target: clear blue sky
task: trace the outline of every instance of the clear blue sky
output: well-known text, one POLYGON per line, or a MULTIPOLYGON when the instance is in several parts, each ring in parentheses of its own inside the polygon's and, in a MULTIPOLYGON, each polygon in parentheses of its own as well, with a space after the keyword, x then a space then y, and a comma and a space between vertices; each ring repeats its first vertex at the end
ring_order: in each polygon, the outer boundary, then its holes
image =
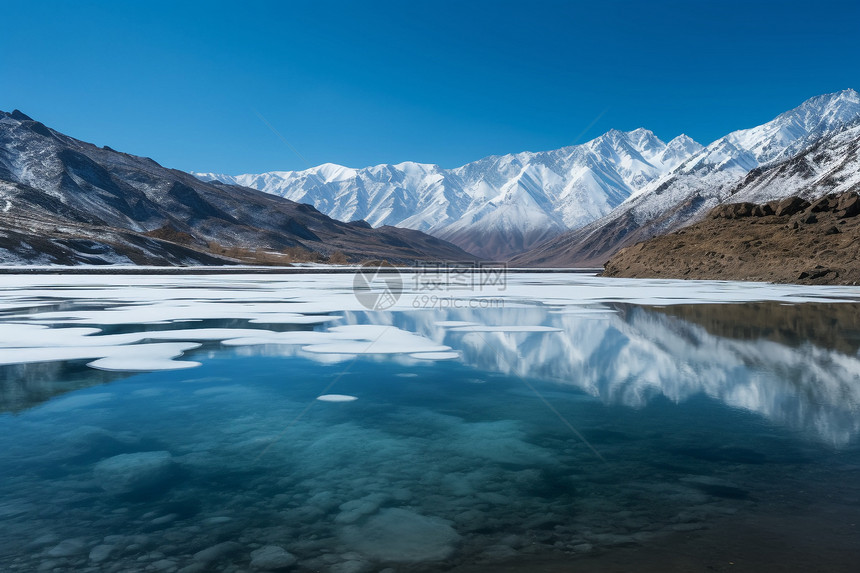
POLYGON ((0 110, 17 108, 52 127, 83 140, 150 157, 167 166, 187 170, 236 173, 299 169, 325 162, 359 166, 412 160, 452 167, 492 154, 555 148, 592 138, 611 128, 629 130, 643 125, 667 140, 683 132, 705 144, 730 131, 762 123, 811 96, 852 87, 860 90, 859 0, 755 1, 524 1, 278 2, 80 1, 54 2, 3 0, 0 39, 0 110), (259 113, 306 159, 302 160, 269 129, 259 113))

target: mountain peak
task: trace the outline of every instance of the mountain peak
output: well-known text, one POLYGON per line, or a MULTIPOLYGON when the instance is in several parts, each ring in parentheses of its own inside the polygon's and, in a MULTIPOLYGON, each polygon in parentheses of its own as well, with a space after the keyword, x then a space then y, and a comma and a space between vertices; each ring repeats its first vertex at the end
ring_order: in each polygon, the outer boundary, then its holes
POLYGON ((671 140, 670 139, 670 144, 673 142, 683 143, 696 142, 692 138, 687 135, 683 133, 677 136, 671 140))
POLYGON ((20 121, 33 121, 32 118, 28 116, 19 110, 15 108, 9 116, 13 119, 20 121))
POLYGON ((833 96, 833 99, 838 99, 848 101, 855 103, 860 102, 860 92, 852 88, 848 88, 828 95, 833 96))
POLYGON ((855 121, 860 115, 860 93, 850 88, 837 92, 816 96, 808 99, 797 107, 782 114, 776 118, 773 122, 793 123, 800 126, 809 132, 828 130, 855 121))
POLYGON ((643 127, 640 127, 628 132, 627 131, 627 135, 633 137, 655 137, 655 135, 652 131, 647 129, 643 127))
POLYGON ((687 135, 682 133, 671 140, 667 144, 667 149, 684 150, 692 154, 701 151, 705 147, 687 135))
POLYGON ((631 145, 639 151, 651 148, 662 148, 666 146, 653 132, 645 128, 640 127, 626 132, 613 128, 585 144, 593 148, 605 144, 614 147, 619 144, 624 145, 631 145))
POLYGON ((610 129, 600 136, 594 139, 627 138, 655 137, 653 132, 643 127, 639 127, 630 131, 625 131, 614 128, 610 129))

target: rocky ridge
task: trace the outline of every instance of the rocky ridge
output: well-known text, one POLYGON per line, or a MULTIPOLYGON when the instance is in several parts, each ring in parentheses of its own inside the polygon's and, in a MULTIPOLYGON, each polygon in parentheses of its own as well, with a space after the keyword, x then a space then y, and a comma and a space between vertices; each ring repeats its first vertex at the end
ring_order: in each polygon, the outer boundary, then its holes
POLYGON ((660 236, 621 250, 606 263, 603 277, 745 280, 786 283, 856 285, 860 280, 860 262, 857 247, 860 242, 860 195, 855 191, 825 195, 812 202, 796 196, 759 204, 748 202, 725 204, 712 209, 703 221, 667 235, 660 236))

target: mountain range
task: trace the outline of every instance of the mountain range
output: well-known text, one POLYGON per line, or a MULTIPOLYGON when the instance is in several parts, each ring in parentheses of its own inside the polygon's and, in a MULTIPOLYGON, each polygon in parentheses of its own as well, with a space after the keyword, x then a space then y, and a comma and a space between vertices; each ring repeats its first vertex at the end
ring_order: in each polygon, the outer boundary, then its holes
POLYGON ((715 205, 729 200, 760 201, 802 192, 814 196, 850 187, 857 171, 855 126, 860 119, 860 94, 850 89, 813 98, 760 126, 731 133, 704 147, 683 134, 666 143, 644 128, 626 132, 613 130, 587 143, 544 152, 528 152, 490 157, 453 169, 410 162, 356 169, 330 164, 305 170, 236 175, 194 173, 202 180, 239 184, 315 206, 319 210, 339 220, 363 219, 372 225, 394 225, 421 230, 452 242, 478 256, 494 259, 508 259, 516 266, 599 266, 621 247, 694 223, 715 205), (819 148, 829 150, 826 155, 808 155, 804 170, 762 180, 765 171, 819 148))
POLYGON ((253 263, 276 264, 299 260, 324 260, 339 251, 338 261, 378 258, 407 263, 417 260, 475 260, 470 255, 451 244, 418 231, 385 226, 375 229, 363 222, 347 223, 334 220, 312 207, 245 187, 203 182, 187 173, 162 167, 153 160, 86 143, 60 133, 16 110, 12 113, 0 112, 0 264, 131 264, 172 265, 253 263))
POLYGON ((613 254, 623 247, 673 231, 702 219, 709 210, 721 203, 746 201, 758 203, 802 193, 812 200, 829 193, 857 189, 859 164, 857 160, 858 126, 860 119, 860 94, 852 89, 815 97, 760 126, 733 132, 715 141, 664 176, 651 182, 605 217, 539 245, 531 251, 513 258, 513 264, 532 266, 602 265, 613 254))
POLYGON ((860 94, 851 89, 812 98, 763 125, 731 133, 704 147, 683 134, 665 143, 648 130, 610 131, 592 141, 555 150, 488 157, 454 169, 412 162, 355 169, 329 164, 301 171, 243 175, 191 174, 163 167, 152 160, 89 144, 60 133, 19 112, 0 112, 0 262, 8 264, 180 264, 281 263, 299 260, 326 260, 341 251, 352 262, 373 257, 392 261, 496 259, 518 266, 599 266, 622 248, 697 223, 716 205, 742 202, 761 203, 796 195, 812 200, 827 194, 860 191, 860 94))
POLYGON ((450 241, 478 256, 489 259, 503 259, 571 229, 580 227, 610 212, 630 196, 671 170, 703 147, 683 134, 666 144, 645 128, 628 132, 613 130, 587 143, 544 152, 530 152, 488 157, 455 169, 410 162, 357 169, 328 164, 301 171, 275 172, 234 176, 209 173, 194 173, 199 179, 247 186, 310 205, 343 222, 362 218, 373 226, 392 225, 420 230, 450 241))

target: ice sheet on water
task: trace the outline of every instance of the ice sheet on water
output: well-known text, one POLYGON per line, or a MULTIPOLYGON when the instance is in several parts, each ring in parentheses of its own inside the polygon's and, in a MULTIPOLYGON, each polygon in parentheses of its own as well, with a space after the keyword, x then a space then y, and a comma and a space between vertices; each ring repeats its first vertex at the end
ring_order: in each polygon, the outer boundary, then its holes
POLYGON ((200 365, 196 362, 185 362, 172 360, 185 352, 200 347, 198 343, 155 343, 129 346, 107 346, 103 345, 76 347, 54 347, 6 348, 0 349, 0 365, 21 364, 39 362, 50 362, 76 360, 94 360, 87 365, 97 369, 123 371, 149 371, 187 368, 200 365))
POLYGON ((409 354, 427 352, 451 352, 451 347, 435 343, 427 338, 390 325, 377 325, 358 324, 333 327, 325 331, 302 332, 298 331, 257 335, 223 341, 225 345, 232 346, 267 345, 300 345, 303 351, 315 354, 344 355, 377 354, 409 354))
POLYGON ((456 351, 444 352, 418 352, 409 354, 410 357, 422 360, 454 360, 460 358, 460 353, 456 351))
POLYGON ((339 403, 342 402, 351 402, 359 399, 355 396, 339 394, 324 394, 326 395, 321 395, 316 398, 318 401, 339 403))
MULTIPOLYGON (((125 322, 224 317, 241 317, 247 319, 264 319, 266 314, 279 315, 286 319, 293 315, 304 315, 365 309, 351 293, 351 275, 282 275, 191 276, 135 276, 109 277, 86 275, 47 276, 43 275, 11 275, 4 277, 5 290, 2 305, 33 306, 62 294, 64 300, 76 301, 99 300, 112 307, 101 311, 85 310, 55 311, 43 317, 51 320, 108 324, 125 322)), ((490 296, 504 300, 506 308, 533 301, 572 307, 619 301, 650 305, 701 302, 737 302, 770 300, 793 303, 821 300, 858 300, 860 289, 853 287, 817 287, 717 281, 694 281, 623 279, 609 279, 582 274, 546 274, 512 273, 507 276, 504 287, 492 292, 458 292, 457 296, 466 299, 490 296)), ((414 300, 408 287, 393 310, 410 309, 414 300)))
MULTIPOLYGON (((140 344, 145 341, 221 341, 228 346, 279 345, 297 345, 307 353, 328 355, 335 361, 360 354, 389 354, 444 353, 452 351, 449 346, 437 344, 424 337, 388 325, 351 325, 331 328, 326 331, 300 331, 278 332, 262 329, 238 329, 216 328, 180 329, 157 331, 152 330, 118 334, 99 334, 102 329, 77 327, 52 328, 42 325, 9 323, 0 325, 0 365, 87 359, 95 359, 89 366, 105 370, 136 371, 189 368, 200 364, 196 362, 171 360, 186 351, 199 347, 199 344, 170 344, 166 343, 140 344)), ((425 359, 447 359, 449 354, 429 355, 425 359)))
POLYGON ((200 301, 164 301, 144 302, 130 306, 117 306, 100 310, 74 309, 66 311, 55 311, 40 313, 37 317, 42 321, 49 321, 66 324, 91 324, 110 325, 133 324, 150 324, 211 319, 243 319, 259 323, 300 324, 319 324, 338 319, 334 316, 311 315, 294 312, 297 303, 260 301, 238 302, 200 301))
POLYGON ((557 314, 569 316, 573 316, 587 318, 604 319, 617 314, 618 310, 606 307, 601 308, 589 307, 565 307, 558 310, 551 310, 550 314, 557 314))
MULTIPOLYGON (((791 348, 784 344, 732 342, 698 328, 679 329, 667 319, 621 313, 610 305, 620 302, 664 306, 695 302, 777 301, 782 304, 816 301, 860 300, 860 289, 853 287, 818 287, 703 281, 605 279, 578 274, 509 274, 505 290, 491 293, 506 303, 501 310, 414 310, 408 289, 391 312, 368 312, 354 299, 349 275, 128 276, 6 276, 0 306, 8 311, 0 328, 0 365, 88 359, 95 368, 132 371, 196 367, 196 361, 173 359, 202 342, 220 341, 238 355, 275 355, 312 357, 319 362, 336 363, 362 356, 420 364, 419 360, 460 360, 475 367, 493 371, 555 380, 576 386, 604 401, 640 407, 659 394, 678 402, 702 393, 774 419, 785 419, 816 427, 842 444, 860 429, 846 409, 858 401, 849 380, 860 368, 857 356, 816 348, 791 348), (268 328, 194 328, 194 322, 214 319, 272 326, 268 328), (791 395, 791 386, 813 378, 819 381, 810 389, 818 398, 809 404, 791 395), (187 328, 143 331, 142 322, 148 325, 185 321, 187 328), (726 369, 742 370, 752 363, 758 372, 738 377, 726 369), (275 323, 309 329, 275 333, 275 323), (835 430, 833 409, 845 408, 844 418, 835 430), (781 368, 784 373, 776 378, 761 373, 781 368), (600 355, 601 373, 588 366, 600 355), (29 314, 8 315, 16 309, 30 309, 29 314), (794 368, 776 366, 774 356, 794 368), (327 327, 334 319, 344 326, 327 327), (690 335, 701 343, 692 345, 690 335)), ((487 296, 482 292, 457 294, 465 298, 487 296)))
POLYGON ((554 327, 531 325, 478 325, 476 326, 460 326, 451 328, 451 332, 509 332, 513 333, 520 332, 561 332, 560 328, 554 327))
POLYGON ((179 361, 174 359, 181 356, 187 351, 197 349, 200 345, 196 343, 157 343, 155 344, 144 344, 125 347, 112 347, 110 354, 89 363, 88 366, 101 370, 127 372, 141 372, 163 370, 174 370, 192 368, 200 366, 200 362, 190 361, 179 361))
POLYGON ((452 350, 450 346, 437 344, 427 338, 392 326, 382 325, 350 325, 331 328, 329 332, 333 334, 333 341, 314 344, 303 347, 306 352, 332 354, 408 354, 426 352, 447 352, 452 350))
POLYGON ((251 329, 204 328, 196 329, 179 329, 159 331, 144 331, 120 334, 98 335, 103 330, 96 328, 65 327, 53 329, 43 325, 8 323, 0 325, 0 348, 76 347, 97 346, 113 346, 135 344, 146 340, 175 341, 189 340, 208 341, 270 333, 270 331, 251 329))

